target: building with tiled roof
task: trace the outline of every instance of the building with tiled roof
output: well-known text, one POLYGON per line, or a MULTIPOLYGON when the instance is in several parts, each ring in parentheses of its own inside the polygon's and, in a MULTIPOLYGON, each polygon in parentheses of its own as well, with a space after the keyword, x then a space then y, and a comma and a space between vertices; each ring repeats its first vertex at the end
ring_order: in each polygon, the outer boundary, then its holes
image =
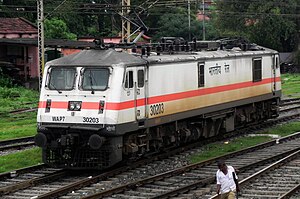
POLYGON ((27 20, 23 18, 0 18, 0 38, 37 38, 38 36, 38 30, 37 26, 27 20))

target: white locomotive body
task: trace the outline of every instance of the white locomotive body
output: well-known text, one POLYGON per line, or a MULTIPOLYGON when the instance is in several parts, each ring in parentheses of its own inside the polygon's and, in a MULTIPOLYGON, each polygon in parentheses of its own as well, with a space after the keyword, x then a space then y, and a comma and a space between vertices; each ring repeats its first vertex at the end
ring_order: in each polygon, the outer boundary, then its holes
POLYGON ((116 51, 112 49, 104 50, 86 50, 74 55, 67 56, 47 63, 44 72, 38 112, 38 133, 35 139, 38 146, 43 147, 43 162, 53 166, 71 168, 94 168, 101 169, 109 167, 129 157, 140 156, 150 151, 157 151, 165 147, 198 140, 234 130, 237 126, 268 119, 278 115, 278 106, 281 94, 280 74, 278 52, 267 49, 243 51, 238 49, 207 51, 161 55, 141 56, 116 51))

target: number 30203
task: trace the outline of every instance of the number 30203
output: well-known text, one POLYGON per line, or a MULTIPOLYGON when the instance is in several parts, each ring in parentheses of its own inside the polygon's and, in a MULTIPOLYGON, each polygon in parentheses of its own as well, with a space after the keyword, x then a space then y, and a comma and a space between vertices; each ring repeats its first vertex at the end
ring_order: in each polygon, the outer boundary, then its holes
POLYGON ((152 105, 150 107, 150 114, 151 116, 161 114, 165 113, 164 112, 164 104, 162 103, 158 104, 152 105))
POLYGON ((83 117, 83 122, 86 123, 99 123, 99 119, 98 118, 88 117, 83 117))

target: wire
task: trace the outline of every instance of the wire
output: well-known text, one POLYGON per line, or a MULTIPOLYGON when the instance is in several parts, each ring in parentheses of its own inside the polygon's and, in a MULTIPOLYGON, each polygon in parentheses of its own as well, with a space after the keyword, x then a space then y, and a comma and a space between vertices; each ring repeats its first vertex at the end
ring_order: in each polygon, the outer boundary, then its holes
POLYGON ((45 19, 49 16, 54 12, 68 0, 63 0, 63 2, 62 2, 51 12, 47 14, 44 18, 45 19))

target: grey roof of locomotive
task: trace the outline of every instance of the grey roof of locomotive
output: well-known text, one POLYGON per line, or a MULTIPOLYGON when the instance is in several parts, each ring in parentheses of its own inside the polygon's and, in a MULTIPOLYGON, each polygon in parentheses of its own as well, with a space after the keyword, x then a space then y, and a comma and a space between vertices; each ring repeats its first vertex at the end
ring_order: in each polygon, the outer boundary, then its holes
POLYGON ((53 60, 48 63, 52 66, 111 66, 116 64, 120 64, 128 66, 144 65, 147 62, 139 57, 137 57, 129 54, 116 51, 112 49, 102 50, 96 50, 92 49, 94 50, 84 50, 78 53, 70 55, 53 60))
POLYGON ((277 53, 277 51, 265 48, 263 48, 260 50, 253 50, 243 51, 238 48, 235 49, 227 50, 202 51, 198 52, 194 52, 179 54, 175 54, 171 55, 165 54, 157 56, 150 56, 145 59, 152 64, 166 63, 173 62, 183 62, 199 60, 200 61, 210 60, 217 59, 223 59, 235 57, 253 57, 257 56, 258 57, 264 55, 268 55, 277 53))
POLYGON ((269 54, 273 54, 278 52, 270 49, 264 48, 262 50, 248 51, 244 51, 237 49, 225 50, 205 51, 184 53, 176 52, 172 55, 168 54, 155 55, 145 56, 129 54, 125 52, 119 52, 115 50, 111 49, 103 50, 84 50, 78 53, 74 54, 50 61, 48 64, 52 66, 113 66, 111 65, 130 66, 145 65, 147 62, 151 64, 157 64, 175 62, 186 62, 198 60, 206 60, 235 57, 259 56, 269 54))

